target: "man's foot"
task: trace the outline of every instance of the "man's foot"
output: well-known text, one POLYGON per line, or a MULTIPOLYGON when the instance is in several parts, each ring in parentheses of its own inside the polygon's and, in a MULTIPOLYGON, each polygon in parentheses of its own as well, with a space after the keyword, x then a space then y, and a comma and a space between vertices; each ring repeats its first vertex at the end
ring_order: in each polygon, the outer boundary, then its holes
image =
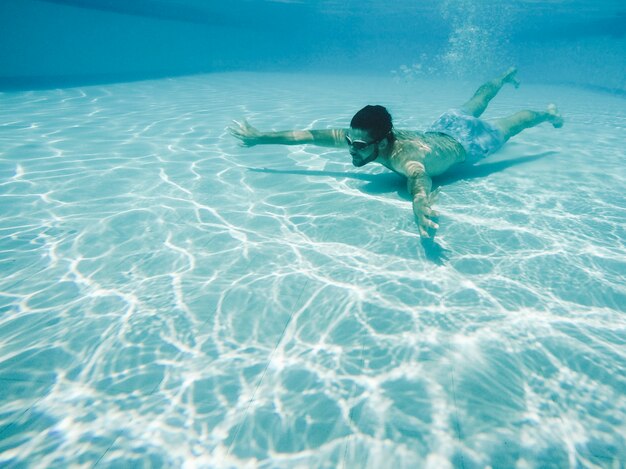
POLYGON ((561 128, 564 122, 563 118, 557 108, 555 104, 548 104, 547 112, 549 115, 548 121, 551 122, 554 128, 561 128))
POLYGON ((517 72, 517 68, 515 67, 510 67, 504 74, 500 79, 501 79, 503 84, 508 83, 512 84, 515 88, 519 88, 520 84, 519 80, 516 77, 517 72))

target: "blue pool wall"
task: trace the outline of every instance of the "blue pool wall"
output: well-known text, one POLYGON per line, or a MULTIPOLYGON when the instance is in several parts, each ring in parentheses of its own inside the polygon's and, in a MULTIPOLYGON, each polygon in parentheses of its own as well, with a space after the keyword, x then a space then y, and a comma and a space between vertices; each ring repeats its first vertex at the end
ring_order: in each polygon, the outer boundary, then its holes
POLYGON ((0 88, 29 88, 131 80, 227 71, 261 71, 384 74, 409 70, 419 75, 444 76, 455 78, 484 78, 513 63, 522 69, 525 82, 573 84, 626 93, 626 7, 612 2, 584 2, 577 0, 546 5, 523 1, 509 3, 461 0, 454 2, 412 2, 401 0, 391 8, 380 0, 304 3, 238 0, 219 2, 144 0, 3 0, 0 4, 0 88))

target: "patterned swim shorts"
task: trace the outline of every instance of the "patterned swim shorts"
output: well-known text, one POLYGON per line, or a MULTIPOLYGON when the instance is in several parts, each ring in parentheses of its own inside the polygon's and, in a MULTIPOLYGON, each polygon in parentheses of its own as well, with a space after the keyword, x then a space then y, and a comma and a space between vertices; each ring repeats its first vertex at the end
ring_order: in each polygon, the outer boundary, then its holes
POLYGON ((466 163, 473 164, 500 149, 505 142, 504 133, 491 123, 475 117, 465 112, 461 109, 452 109, 441 115, 430 127, 427 131, 434 132, 439 132, 450 136, 463 146, 467 154, 466 163))

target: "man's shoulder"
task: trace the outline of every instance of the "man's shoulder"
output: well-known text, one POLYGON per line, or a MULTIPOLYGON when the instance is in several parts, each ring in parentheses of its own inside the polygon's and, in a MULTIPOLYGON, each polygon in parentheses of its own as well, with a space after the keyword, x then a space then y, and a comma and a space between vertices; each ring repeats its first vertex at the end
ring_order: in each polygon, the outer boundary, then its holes
POLYGON ((424 132, 413 130, 394 130, 394 134, 397 139, 400 140, 412 141, 413 140, 421 140, 424 136, 424 132))

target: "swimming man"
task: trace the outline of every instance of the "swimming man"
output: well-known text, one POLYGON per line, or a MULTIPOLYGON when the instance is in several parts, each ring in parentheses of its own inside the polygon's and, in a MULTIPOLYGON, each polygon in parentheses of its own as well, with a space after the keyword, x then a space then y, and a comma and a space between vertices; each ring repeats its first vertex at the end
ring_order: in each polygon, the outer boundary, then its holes
POLYGON ((545 112, 525 110, 504 118, 487 121, 479 118, 489 103, 506 83, 513 84, 517 89, 516 68, 511 68, 501 76, 480 86, 471 99, 459 108, 448 111, 442 115, 424 132, 398 130, 393 128, 391 115, 382 105, 366 106, 355 114, 350 123, 350 129, 300 130, 272 132, 261 132, 244 121, 230 128, 230 132, 246 146, 261 144, 279 144, 288 145, 311 144, 330 147, 348 147, 354 167, 360 167, 372 162, 380 163, 391 170, 407 177, 408 189, 412 197, 413 211, 421 238, 429 238, 431 230, 436 230, 438 226, 433 220, 436 214, 432 207, 435 195, 431 190, 432 186, 431 178, 442 174, 455 165, 463 162, 473 164, 502 147, 505 142, 525 129, 547 121, 557 128, 563 126, 563 120, 555 105, 550 104, 545 112))

